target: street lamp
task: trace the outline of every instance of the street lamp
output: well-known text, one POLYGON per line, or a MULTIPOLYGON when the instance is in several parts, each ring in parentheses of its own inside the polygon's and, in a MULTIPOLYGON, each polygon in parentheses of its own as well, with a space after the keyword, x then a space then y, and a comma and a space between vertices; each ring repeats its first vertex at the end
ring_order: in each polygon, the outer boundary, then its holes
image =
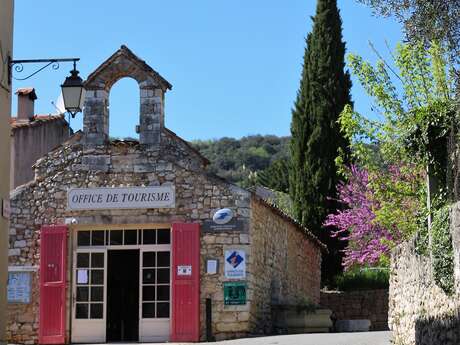
POLYGON ((78 76, 79 72, 76 68, 76 63, 74 60, 74 67, 72 71, 70 71, 71 76, 67 77, 64 82, 61 86, 64 104, 65 109, 71 114, 72 118, 75 118, 75 114, 82 111, 86 90, 85 90, 82 78, 78 76))
POLYGON ((23 63, 48 63, 44 66, 43 66, 31 74, 24 78, 14 78, 17 80, 25 80, 33 76, 47 67, 51 65, 52 69, 59 69, 59 62, 73 62, 73 70, 69 72, 72 74, 67 77, 61 87, 65 110, 74 118, 77 113, 82 111, 85 94, 85 90, 83 80, 78 76, 79 72, 76 68, 76 62, 80 60, 79 58, 49 59, 16 60, 9 59, 9 84, 11 84, 12 73, 13 65, 15 71, 19 73, 23 71, 23 63))

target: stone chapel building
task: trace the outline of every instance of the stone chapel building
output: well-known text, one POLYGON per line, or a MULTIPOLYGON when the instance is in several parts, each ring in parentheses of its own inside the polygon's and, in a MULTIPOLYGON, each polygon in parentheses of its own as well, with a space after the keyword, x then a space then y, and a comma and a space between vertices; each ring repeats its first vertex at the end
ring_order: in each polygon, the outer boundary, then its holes
POLYGON ((83 130, 35 162, 35 179, 12 190, 9 250, 8 319, 8 337, 10 342, 31 344, 98 343, 117 341, 199 341, 214 337, 219 340, 258 334, 269 334, 272 330, 272 305, 297 304, 306 299, 319 304, 321 254, 326 248, 307 229, 262 198, 207 172, 208 161, 185 141, 164 126, 165 93, 172 85, 123 45, 92 73, 85 82, 86 92, 83 130), (135 78, 140 89, 139 141, 109 140, 108 130, 109 118, 108 96, 112 85, 123 77, 135 78))

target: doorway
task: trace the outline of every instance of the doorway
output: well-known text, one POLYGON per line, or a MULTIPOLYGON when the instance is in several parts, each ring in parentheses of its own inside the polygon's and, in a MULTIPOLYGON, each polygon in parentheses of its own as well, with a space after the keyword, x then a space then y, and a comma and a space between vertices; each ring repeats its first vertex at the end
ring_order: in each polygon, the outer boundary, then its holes
POLYGON ((107 319, 106 338, 108 342, 113 341, 139 341, 139 335, 139 250, 108 250, 107 259, 107 319))

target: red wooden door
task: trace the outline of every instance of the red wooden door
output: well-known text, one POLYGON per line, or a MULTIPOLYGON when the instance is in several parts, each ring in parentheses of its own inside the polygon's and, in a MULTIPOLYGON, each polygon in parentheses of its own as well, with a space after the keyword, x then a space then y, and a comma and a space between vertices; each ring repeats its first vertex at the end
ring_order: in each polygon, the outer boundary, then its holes
POLYGON ((199 294, 200 280, 200 231, 199 224, 191 224, 177 223, 172 226, 172 287, 172 310, 171 333, 171 341, 199 341, 200 326, 199 322, 200 318, 200 298, 199 294))
POLYGON ((65 344, 66 304, 66 269, 67 247, 67 226, 42 226, 41 232, 40 271, 40 307, 39 330, 39 344, 65 344))

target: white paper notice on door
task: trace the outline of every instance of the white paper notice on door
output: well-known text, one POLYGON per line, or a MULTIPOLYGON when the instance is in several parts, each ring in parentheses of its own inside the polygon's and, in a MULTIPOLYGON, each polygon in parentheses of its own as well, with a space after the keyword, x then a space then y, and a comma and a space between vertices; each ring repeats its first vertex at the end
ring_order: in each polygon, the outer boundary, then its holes
POLYGON ((181 265, 177 266, 177 275, 180 276, 191 276, 192 274, 192 266, 190 265, 181 265))
POLYGON ((77 270, 77 284, 88 284, 88 270, 77 270))

